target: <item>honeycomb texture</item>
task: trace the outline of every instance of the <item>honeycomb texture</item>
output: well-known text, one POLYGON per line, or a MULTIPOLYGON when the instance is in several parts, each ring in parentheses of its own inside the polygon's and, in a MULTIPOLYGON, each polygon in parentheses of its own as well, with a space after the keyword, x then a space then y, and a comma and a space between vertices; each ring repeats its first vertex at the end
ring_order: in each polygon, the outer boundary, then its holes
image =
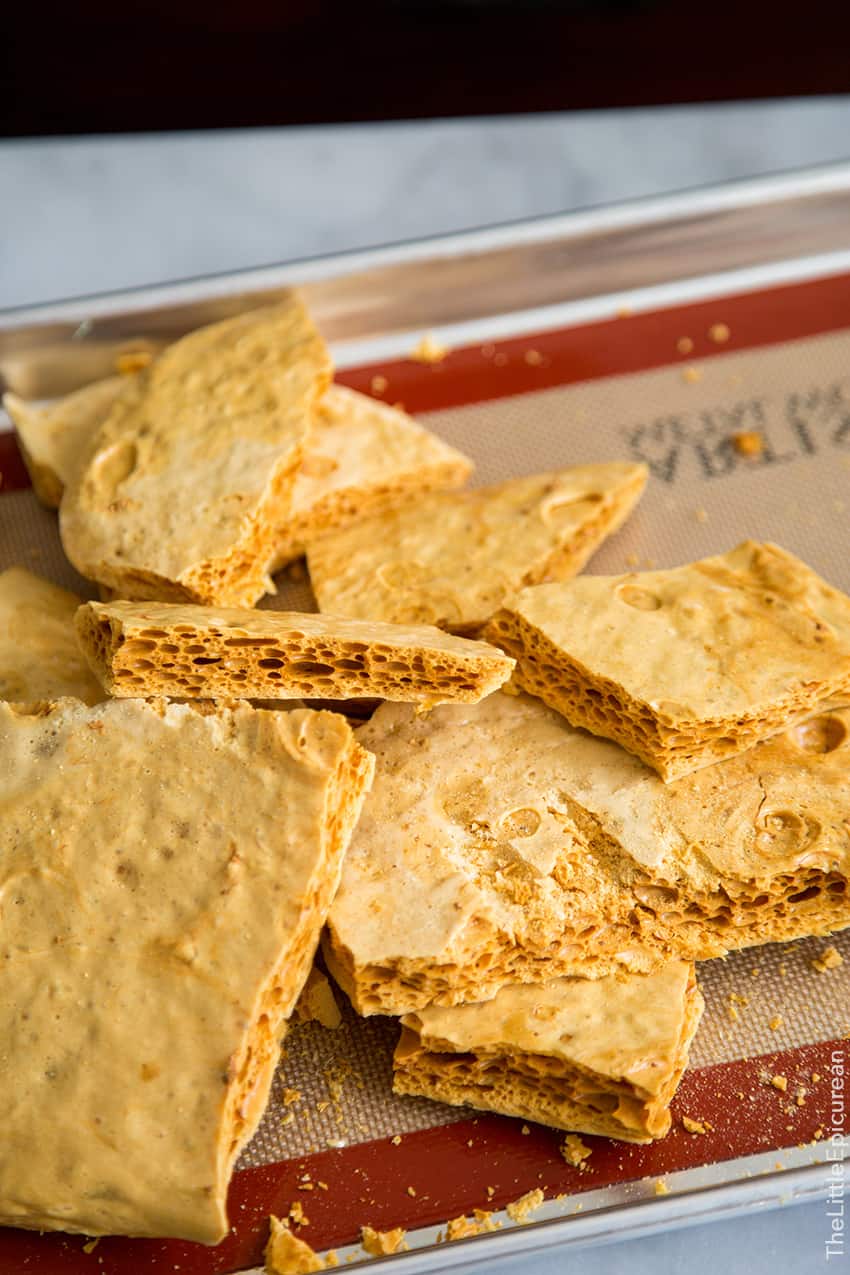
POLYGON ((692 967, 672 961, 655 975, 637 975, 627 980, 553 980, 542 986, 506 987, 490 1003, 441 1010, 433 1009, 403 1018, 404 1030, 394 1057, 395 1092, 429 1096, 454 1105, 468 1105, 565 1129, 639 1142, 665 1136, 671 1125, 669 1106, 687 1062, 689 1047, 704 1008, 692 967))
POLYGON ((677 569, 613 577, 596 577, 527 589, 492 619, 485 635, 517 658, 516 683, 562 713, 571 723, 617 742, 669 780, 741 752, 814 711, 824 702, 850 700, 850 599, 823 581, 800 560, 776 546, 747 542, 731 552, 677 569))
POLYGON ((428 1006, 488 1000, 506 983, 540 982, 552 977, 653 971, 670 957, 702 961, 745 946, 831 932, 850 924, 850 829, 850 710, 821 715, 734 758, 667 784, 619 746, 571 727, 536 699, 497 693, 473 707, 443 707, 422 718, 398 705, 383 705, 357 736, 377 757, 376 779, 349 849, 323 947, 329 966, 362 1013, 406 1013, 428 1006))
POLYGON ((77 634, 92 666, 106 688, 117 697, 251 698, 260 699, 303 697, 333 700, 376 696, 427 705, 453 701, 474 703, 504 683, 511 674, 514 662, 497 648, 421 626, 404 627, 305 614, 117 601, 85 604, 77 613, 77 634))

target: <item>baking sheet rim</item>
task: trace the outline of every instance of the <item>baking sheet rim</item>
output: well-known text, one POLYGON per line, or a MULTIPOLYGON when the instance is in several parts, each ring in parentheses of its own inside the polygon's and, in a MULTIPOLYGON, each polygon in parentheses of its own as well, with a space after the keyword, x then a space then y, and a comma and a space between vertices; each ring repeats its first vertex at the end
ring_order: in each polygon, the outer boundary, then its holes
MULTIPOLYGON (((826 1197, 829 1172, 822 1143, 795 1148, 795 1166, 761 1171, 756 1179, 745 1166, 754 1160, 779 1154, 775 1151, 730 1159, 669 1175, 671 1182, 699 1172, 710 1180, 706 1185, 682 1189, 668 1195, 598 1205, 579 1215, 546 1218, 489 1235, 489 1245, 473 1249, 465 1243, 436 1246, 425 1237, 434 1227, 409 1232, 410 1241, 422 1235, 421 1247, 394 1256, 393 1269, 422 1272, 498 1260, 569 1245, 578 1247, 649 1234, 663 1227, 683 1227, 762 1208, 826 1197)), ((134 307, 150 299, 164 305, 167 293, 175 306, 191 299, 250 285, 261 288, 273 275, 277 283, 332 277, 334 268, 347 272, 363 264, 401 263, 439 252, 471 253, 551 233, 559 227, 575 227, 580 217, 603 217, 605 208, 588 213, 543 218, 358 253, 336 254, 286 266, 259 268, 171 284, 127 290, 100 297, 66 301, 0 313, 0 330, 12 331, 26 323, 60 318, 84 305, 101 316, 131 301, 134 307)), ((620 217, 643 217, 650 207, 666 215, 680 207, 685 216, 695 205, 712 206, 712 196, 724 206, 736 206, 736 195, 749 203, 776 198, 778 190, 797 195, 808 187, 826 189, 850 187, 850 165, 731 184, 609 208, 620 217)), ((848 267, 850 255, 832 252, 821 258, 789 258, 757 267, 749 286, 758 289, 793 278, 815 279, 848 267)), ((700 289, 712 285, 717 295, 731 292, 744 272, 736 271, 664 283, 661 297, 656 289, 650 300, 666 308, 707 294, 700 289)), ((577 323, 591 318, 587 303, 572 301, 546 309, 546 325, 577 323)), ((519 312, 470 321, 479 335, 496 329, 500 336, 519 312)), ((381 337, 356 342, 358 363, 388 353, 381 337)), ((611 312, 626 294, 610 293, 591 299, 595 312, 611 312)), ((244 1275, 261 1275, 261 1267, 247 1269, 244 1275)))

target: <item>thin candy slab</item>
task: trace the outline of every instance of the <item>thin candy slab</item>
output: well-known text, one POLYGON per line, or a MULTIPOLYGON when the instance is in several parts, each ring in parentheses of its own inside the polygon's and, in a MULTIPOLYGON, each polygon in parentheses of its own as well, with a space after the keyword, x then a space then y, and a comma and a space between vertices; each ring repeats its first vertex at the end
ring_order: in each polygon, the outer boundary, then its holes
POLYGON ((325 536, 308 548, 308 569, 320 610, 342 615, 401 623, 426 623, 461 633, 477 632, 496 610, 524 586, 546 580, 563 580, 577 574, 600 544, 623 523, 641 495, 648 474, 645 466, 624 462, 579 466, 504 482, 495 486, 460 492, 435 492, 325 536))
POLYGON ((850 598, 828 585, 800 560, 774 545, 746 542, 730 552, 675 569, 612 577, 598 576, 526 589, 493 619, 486 636, 517 657, 516 683, 559 710, 571 723, 618 742, 669 780, 744 750, 837 697, 850 699, 850 598))
POLYGON ((216 1244, 227 1232, 226 1193, 235 1158, 257 1125, 267 1097, 284 1029, 307 975, 373 764, 340 715, 299 710, 291 713, 112 701, 93 707, 64 700, 30 706, 0 705, 0 1079, 4 1106, 0 1161, 0 1223, 97 1234, 168 1235, 216 1244))
POLYGON ((541 985, 504 986, 490 1002, 446 1008, 432 1006, 402 1018, 403 1032, 394 1056, 394 1088, 397 1093, 425 1096, 454 1105, 466 1105, 574 1131, 640 1143, 664 1136, 671 1126, 669 1106, 688 1061, 688 1049, 701 1017, 703 1005, 692 964, 672 960, 656 973, 621 979, 554 979, 541 985))
POLYGON ((65 553, 81 573, 127 598, 180 600, 209 604, 252 606, 270 586, 267 572, 277 530, 288 517, 294 479, 308 435, 314 405, 331 380, 331 365, 327 350, 300 302, 294 298, 197 330, 166 348, 146 369, 129 378, 69 480, 60 505, 60 532, 65 553))
POLYGON ((43 406, 30 403, 10 392, 3 396, 3 404, 15 427, 21 452, 29 473, 36 496, 47 508, 58 508, 66 485, 90 441, 93 433, 106 419, 115 401, 123 391, 127 380, 121 376, 114 376, 82 387, 54 403, 43 406))
POLYGON ((511 675, 514 662, 499 649, 424 626, 396 626, 300 612, 252 611, 152 603, 88 603, 77 612, 77 633, 91 665, 108 692, 118 697, 139 696, 275 698, 304 697, 342 699, 382 697, 425 705, 476 701, 502 685, 511 675))
POLYGON ((388 508, 419 499, 424 492, 461 486, 472 473, 473 462, 400 410, 340 385, 331 385, 318 404, 307 449, 295 481, 290 516, 278 534, 275 555, 270 569, 273 573, 297 557, 318 537, 388 508))
POLYGON ((325 942, 325 960, 360 1012, 404 1014, 426 1006, 486 1000, 507 983, 536 983, 555 977, 651 972, 671 958, 700 961, 749 945, 830 932, 850 925, 850 709, 821 715, 734 758, 668 784, 619 746, 574 728, 536 699, 498 692, 475 706, 438 708, 424 718, 399 705, 383 705, 357 735, 376 756, 376 780, 349 850, 325 942))
POLYGON ((77 643, 74 627, 74 616, 81 602, 77 596, 21 568, 14 567, 0 573, 0 701, 26 701, 73 696, 91 705, 103 699, 104 694, 77 643))

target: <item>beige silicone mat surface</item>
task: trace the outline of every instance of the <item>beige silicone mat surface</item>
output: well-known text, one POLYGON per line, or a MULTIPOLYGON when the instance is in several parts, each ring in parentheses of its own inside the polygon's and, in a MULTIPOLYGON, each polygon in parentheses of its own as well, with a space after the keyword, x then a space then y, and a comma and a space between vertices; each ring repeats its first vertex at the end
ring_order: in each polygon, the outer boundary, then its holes
MULTIPOLYGON (((476 459, 478 483, 582 461, 629 458, 647 461, 653 474, 646 495, 626 527, 597 554, 587 569, 601 573, 671 565, 727 549, 743 538, 773 539, 804 558, 835 584, 850 591, 850 331, 757 350, 717 355, 705 363, 608 378, 429 414, 427 424, 476 459), (753 460, 738 455, 731 436, 741 430, 758 430, 765 445, 753 460)), ((469 1114, 422 1100, 392 1097, 390 1057, 398 1028, 387 1019, 360 1020, 347 1010, 342 1027, 333 1032, 314 1023, 292 1027, 265 1120, 240 1161, 243 1167, 428 1127, 469 1114)), ((700 967, 708 1008, 691 1053, 695 1068, 834 1038, 850 1032, 850 930, 832 940, 845 964, 822 975, 810 963, 827 941, 814 940, 750 950, 700 967)), ((62 557, 54 515, 41 509, 30 492, 0 493, 0 569, 17 563, 91 597, 93 592, 62 557)), ((313 607, 307 584, 283 577, 278 595, 264 605, 299 608, 313 607)))
MULTIPOLYGON (((448 1107, 422 1099, 396 1096, 391 1093, 391 1056, 399 1031, 394 1021, 386 1018, 359 1019, 348 1006, 342 1026, 333 1032, 313 1023, 295 1026, 287 1039, 287 1055, 275 1078, 273 1097, 255 1137, 242 1155, 241 1168, 378 1138, 386 1138, 469 1117, 469 1109, 448 1107), (284 1106, 283 1089, 297 1090, 299 1098, 284 1106)), ((833 937, 751 949, 699 965, 699 976, 707 1008, 690 1053, 692 1068, 760 1055, 846 1035, 850 1030, 850 933, 849 929, 833 937), (843 964, 822 974, 810 963, 829 943, 843 955, 843 964)), ((799 1114, 789 1099, 789 1121, 799 1114)), ((340 1007, 346 1003, 343 993, 336 992, 340 1007)))

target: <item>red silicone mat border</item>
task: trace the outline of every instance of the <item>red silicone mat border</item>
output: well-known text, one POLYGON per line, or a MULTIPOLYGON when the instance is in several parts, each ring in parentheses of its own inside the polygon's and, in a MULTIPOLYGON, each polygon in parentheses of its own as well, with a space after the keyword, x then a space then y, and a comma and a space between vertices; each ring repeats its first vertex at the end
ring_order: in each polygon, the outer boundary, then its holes
POLYGON ((362 392, 375 394, 375 376, 387 381, 379 396, 390 404, 400 400, 408 411, 417 413, 459 406, 674 364, 686 366, 728 353, 821 335, 850 326, 850 273, 831 277, 634 314, 623 312, 619 316, 587 324, 536 333, 492 343, 485 342, 451 351, 441 361, 426 365, 408 358, 341 371, 336 379, 362 392), (729 340, 719 341, 709 335, 720 324, 729 329, 729 340), (679 351, 681 338, 688 338, 694 345, 685 355, 679 351))
MULTIPOLYGON (((340 382, 391 403, 401 402, 409 412, 421 413, 679 363, 685 366, 727 353, 825 334, 850 325, 850 273, 788 285, 613 318, 492 343, 484 342, 450 351, 443 360, 427 365, 409 358, 343 370, 336 376, 340 382), (720 343, 708 334, 720 323, 729 328, 729 339, 720 343), (684 336, 693 341, 693 349, 683 356, 677 345, 684 336)), ((13 434, 0 432, 0 492, 24 489, 31 485, 13 434)))
POLYGON ((226 1275, 261 1263, 270 1212, 284 1217, 297 1199, 310 1222, 298 1232, 318 1250, 357 1241, 363 1223, 386 1229, 399 1225, 409 1229, 442 1223, 476 1207, 498 1209, 531 1189, 540 1187, 548 1199, 563 1192, 572 1196, 612 1184, 648 1178, 774 1149, 781 1168, 781 1149, 808 1143, 822 1129, 825 1159, 831 1118, 831 1078, 838 1053, 845 1073, 850 1073, 850 1044, 845 1038, 686 1072, 673 1105, 674 1129, 663 1141, 637 1147, 585 1135, 592 1153, 585 1170, 569 1167, 558 1152, 563 1133, 490 1115, 403 1136, 397 1146, 387 1138, 242 1171, 234 1176, 229 1196, 230 1236, 214 1249, 186 1242, 103 1238, 91 1255, 83 1251, 84 1238, 0 1229, 0 1275, 16 1275, 31 1268, 41 1275, 94 1275, 127 1271, 137 1275, 226 1275), (702 1123, 705 1133, 688 1133, 681 1124, 683 1114, 702 1123), (782 1075, 788 1084, 784 1093, 769 1082, 782 1075), (796 1104, 798 1089, 806 1090, 802 1106, 796 1104))

